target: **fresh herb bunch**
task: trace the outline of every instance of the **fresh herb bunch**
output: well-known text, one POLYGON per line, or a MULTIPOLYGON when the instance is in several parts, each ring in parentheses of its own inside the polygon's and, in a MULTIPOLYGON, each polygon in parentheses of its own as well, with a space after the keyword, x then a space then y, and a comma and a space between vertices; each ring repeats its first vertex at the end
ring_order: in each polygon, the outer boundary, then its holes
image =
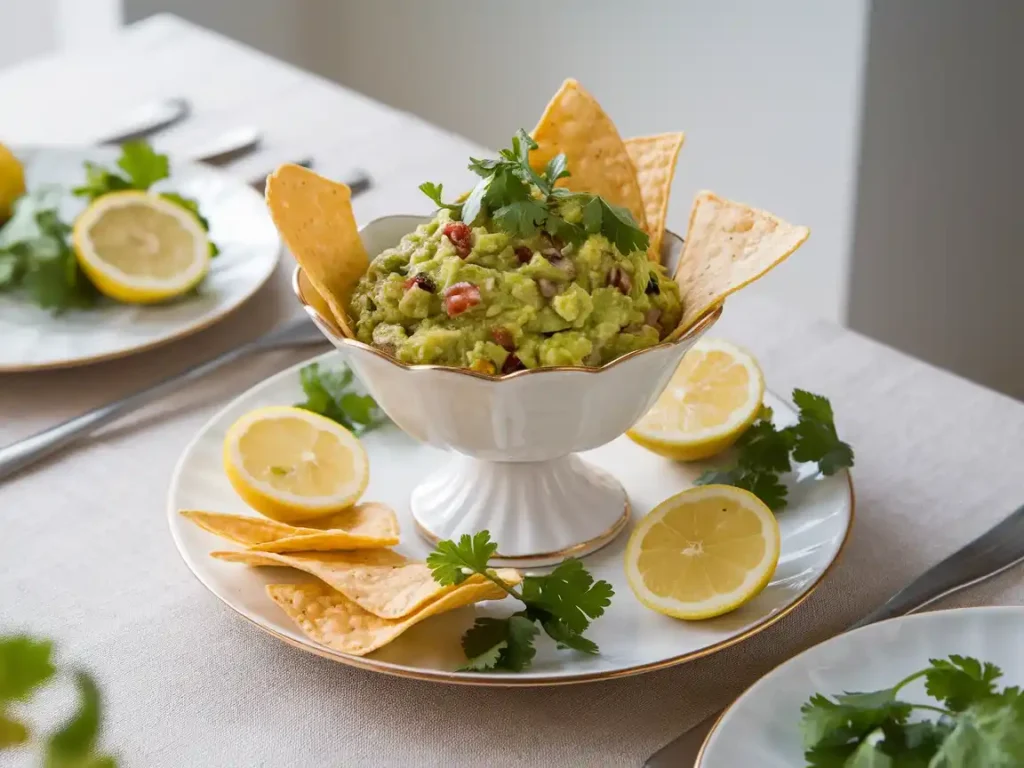
MULTIPOLYGON (((115 172, 94 163, 86 162, 86 183, 72 190, 74 195, 86 198, 91 202, 104 195, 114 192, 128 190, 148 191, 153 184, 167 178, 171 172, 167 155, 157 153, 146 141, 135 141, 122 144, 122 154, 116 164, 124 174, 115 172)), ((189 211, 199 222, 205 231, 209 232, 209 221, 201 213, 197 201, 175 192, 160 192, 159 196, 189 211)), ((210 246, 211 258, 219 253, 219 248, 211 241, 210 246)))
POLYGON ((628 210, 611 204, 597 196, 556 187, 556 181, 570 176, 564 153, 553 157, 542 172, 534 171, 529 162, 529 153, 539 147, 524 129, 520 129, 513 138, 511 149, 502 149, 496 159, 471 159, 468 168, 482 178, 462 203, 448 204, 442 200, 443 185, 427 182, 418 187, 439 207, 451 211, 452 217, 472 226, 488 218, 503 230, 515 236, 529 237, 543 230, 567 243, 579 245, 588 235, 602 234, 623 254, 648 249, 649 237, 637 224, 628 210), (578 215, 567 215, 566 211, 579 211, 578 215))
POLYGON ((332 369, 322 369, 318 363, 312 363, 300 369, 300 382, 307 399, 296 406, 327 417, 340 424, 359 436, 389 421, 372 397, 358 390, 352 371, 344 364, 332 369))
POLYGON ((5 245, 0 247, 0 291, 22 289, 35 304, 57 313, 74 308, 87 308, 94 304, 98 296, 96 289, 81 270, 69 241, 70 227, 61 221, 56 210, 44 205, 50 205, 43 198, 27 195, 18 200, 15 215, 8 224, 8 233, 18 233, 5 245))
POLYGON ((1003 674, 997 666, 954 654, 947 660, 930 660, 930 666, 904 679, 891 688, 868 693, 848 693, 830 698, 818 693, 802 706, 801 728, 806 749, 805 758, 811 768, 959 768, 964 767, 1007 768, 1024 765, 1024 695, 1018 686, 997 690, 994 682, 1003 674), (928 694, 943 706, 907 703, 896 698, 901 689, 923 677, 928 694), (914 711, 939 714, 938 720, 908 721, 914 711))
POLYGON ((469 672, 499 669, 517 672, 529 667, 535 654, 534 639, 539 633, 538 626, 562 649, 573 649, 590 654, 598 654, 598 646, 583 635, 592 620, 602 616, 614 593, 610 584, 602 580, 595 582, 580 560, 571 558, 561 563, 549 574, 541 576, 526 576, 518 590, 502 581, 487 564, 498 548, 491 540, 487 530, 472 536, 464 534, 457 543, 451 540, 440 541, 427 559, 435 580, 442 585, 459 584, 471 574, 480 574, 524 604, 525 608, 506 618, 480 617, 463 636, 462 644, 468 662, 461 668, 469 672))
POLYGON ((791 471, 793 462, 816 462, 822 474, 829 476, 854 465, 854 454, 851 446, 840 439, 835 426, 832 408, 827 398, 795 388, 792 399, 799 409, 799 421, 794 425, 778 430, 772 423, 772 410, 763 405, 758 418, 736 443, 737 460, 733 467, 705 471, 695 481, 697 485, 724 484, 743 488, 755 494, 773 511, 779 511, 787 505, 788 490, 779 478, 780 474, 791 471))
MULTIPOLYGON (((24 636, 0 637, 0 750, 18 747, 28 743, 31 736, 29 728, 17 715, 13 707, 27 700, 54 677, 56 671, 51 658, 52 646, 51 642, 24 636)), ((101 722, 102 701, 97 687, 90 675, 79 671, 74 677, 79 696, 79 709, 62 727, 47 738, 44 763, 47 768, 116 768, 116 758, 96 752, 101 722)))

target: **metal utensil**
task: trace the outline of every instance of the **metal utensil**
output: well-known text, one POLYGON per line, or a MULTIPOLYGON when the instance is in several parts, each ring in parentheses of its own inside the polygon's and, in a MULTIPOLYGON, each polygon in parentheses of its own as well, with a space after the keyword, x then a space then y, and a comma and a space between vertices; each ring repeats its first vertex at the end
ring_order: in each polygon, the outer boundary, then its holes
MULTIPOLYGON (((351 169, 341 176, 342 182, 349 186, 353 198, 369 190, 372 185, 372 181, 369 175, 364 171, 360 169, 351 169)), ((261 195, 265 193, 266 178, 268 174, 264 174, 249 181, 250 185, 254 187, 261 195)), ((308 168, 312 166, 312 159, 306 159, 293 164, 301 165, 308 168)))
POLYGON ((253 152, 259 147, 262 141, 262 134, 257 128, 244 126, 229 130, 201 145, 198 149, 184 154, 194 161, 217 166, 225 165, 253 152))
POLYGON ((228 351, 149 387, 0 449, 0 481, 5 479, 48 456, 81 440, 99 429, 147 404, 250 354, 269 350, 329 343, 323 335, 309 319, 304 316, 279 327, 256 339, 228 351))
MULTIPOLYGON (((876 622, 904 615, 922 608, 944 597, 986 580, 1024 561, 1024 505, 1001 522, 927 571, 891 597, 882 605, 847 629, 851 630, 876 622)), ((708 732, 721 714, 719 710, 651 755, 645 763, 645 768, 676 768, 684 765, 696 755, 708 732)))
POLYGON ((191 112, 190 102, 182 98, 170 98, 147 103, 134 110, 125 118, 124 129, 93 142, 102 145, 116 145, 150 136, 187 118, 191 112))

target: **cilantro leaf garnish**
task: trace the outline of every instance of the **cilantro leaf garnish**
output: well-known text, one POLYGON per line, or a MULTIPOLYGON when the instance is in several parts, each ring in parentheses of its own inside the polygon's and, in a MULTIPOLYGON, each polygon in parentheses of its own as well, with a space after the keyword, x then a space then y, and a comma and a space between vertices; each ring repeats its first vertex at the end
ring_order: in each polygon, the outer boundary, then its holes
POLYGON ((854 465, 854 454, 852 448, 838 437, 831 406, 827 398, 795 388, 792 396, 799 410, 798 423, 780 430, 773 425, 771 409, 763 406, 757 420, 738 439, 735 446, 736 460, 734 466, 707 470, 695 480, 696 485, 725 484, 747 489, 757 496, 773 511, 779 511, 787 505, 788 489, 778 476, 791 470, 793 461, 817 463, 819 471, 827 476, 854 465))
POLYGON ((494 669, 520 671, 529 666, 535 654, 534 639, 541 629, 554 641, 559 649, 572 649, 591 654, 598 654, 598 646, 583 635, 592 621, 602 615, 614 593, 610 584, 603 580, 595 581, 579 560, 569 558, 547 575, 526 577, 519 589, 502 581, 487 564, 497 551, 497 544, 490 539, 490 533, 485 530, 472 536, 465 534, 458 541, 446 540, 439 542, 426 561, 437 583, 448 585, 461 583, 471 574, 483 575, 525 605, 524 609, 507 618, 482 617, 463 635, 462 644, 468 661, 462 669, 480 671, 494 669))
POLYGON ((75 676, 80 698, 79 708, 63 727, 50 737, 46 759, 46 768, 114 768, 116 762, 113 757, 95 754, 95 748, 101 722, 101 701, 99 691, 95 683, 88 674, 80 672, 75 676))
POLYGON ((471 226, 488 219, 501 229, 515 236, 526 238, 543 231, 568 243, 580 244, 588 234, 602 234, 623 254, 646 249, 649 243, 648 235, 639 227, 626 209, 611 204, 600 197, 556 187, 556 182, 571 175, 564 154, 557 155, 549 160, 542 171, 534 170, 529 161, 530 152, 538 146, 524 129, 520 129, 512 139, 510 148, 502 149, 494 159, 470 158, 469 169, 481 179, 461 204, 444 203, 442 185, 427 182, 418 187, 439 207, 451 211, 453 217, 471 226))
POLYGON ((300 369, 299 378, 306 400, 296 406, 327 417, 359 436, 389 421, 371 396, 358 390, 351 370, 343 364, 333 369, 322 369, 319 363, 312 363, 300 369))
MULTIPOLYGON (((121 148, 121 156, 116 163, 123 175, 90 162, 86 162, 86 183, 72 190, 73 194, 87 199, 91 202, 101 196, 118 191, 131 190, 148 191, 152 185, 167 178, 171 172, 168 155, 157 153, 146 141, 126 142, 121 148)), ((189 211, 199 222, 205 231, 209 232, 209 220, 202 215, 197 201, 175 192, 160 192, 161 197, 189 211)), ((211 241, 210 246, 211 258, 219 253, 219 248, 211 241)))
POLYGON ((52 643, 48 641, 38 640, 25 636, 0 637, 0 707, 4 701, 20 701, 27 700, 37 688, 47 682, 53 675, 55 671, 51 658, 52 652, 52 643))
POLYGON ((816 694, 801 707, 801 723, 807 764, 813 768, 870 768, 876 766, 918 768, 959 768, 963 766, 1009 767, 1024 764, 1024 698, 1017 687, 997 691, 994 683, 1001 673, 997 666, 966 657, 952 656, 947 660, 930 660, 930 667, 912 674, 893 687, 869 693, 846 694, 832 697, 816 694), (922 677, 926 680, 928 693, 946 706, 912 703, 899 699, 900 690, 922 677), (938 716, 938 720, 909 720, 914 711, 938 716))

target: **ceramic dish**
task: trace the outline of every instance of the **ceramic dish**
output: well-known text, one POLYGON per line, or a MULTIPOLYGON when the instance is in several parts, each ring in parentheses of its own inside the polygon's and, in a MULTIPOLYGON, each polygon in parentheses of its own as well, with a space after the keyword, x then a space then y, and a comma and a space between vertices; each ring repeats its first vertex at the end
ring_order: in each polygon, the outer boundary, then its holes
MULTIPOLYGON (((748 689, 722 716, 711 730, 697 759, 696 768, 732 768, 755 765, 761 768, 795 768, 804 764, 799 727, 801 705, 817 692, 829 695, 849 691, 873 691, 888 687, 927 665, 930 659, 958 654, 997 664, 1004 671, 999 686, 1024 685, 1024 657, 1019 650, 1024 632, 1024 607, 987 607, 930 612, 877 623, 833 638, 785 662, 748 689)), ((900 698, 913 702, 929 701, 920 681, 900 692, 900 698)))
MULTIPOLYGON (((251 296, 271 276, 280 255, 280 241, 260 195, 243 181, 209 167, 189 162, 173 162, 171 178, 160 183, 158 188, 177 191, 198 200, 201 210, 211 223, 210 237, 222 251, 213 261, 209 273, 195 294, 163 305, 139 306, 105 301, 90 310, 75 310, 56 315, 37 307, 16 294, 0 294, 0 373, 70 367, 124 356, 175 340, 213 324, 251 296)), ((116 148, 52 148, 14 147, 14 151, 25 166, 28 189, 53 186, 69 190, 83 182, 85 160, 113 167, 120 153, 116 148)), ((68 193, 61 197, 61 218, 70 222, 85 206, 84 201, 68 193)))
MULTIPOLYGON (((627 354, 600 368, 567 367, 530 369, 495 378, 462 368, 403 364, 377 349, 345 336, 312 301, 298 269, 294 283, 300 302, 328 338, 347 354, 348 361, 382 409, 408 434, 424 443, 450 451, 451 459, 424 478, 411 495, 411 510, 419 531, 432 542, 486 529, 499 544, 500 564, 518 566, 550 564, 604 547, 620 532, 629 515, 627 493, 618 479, 576 455, 617 439, 652 407, 686 352, 720 316, 721 307, 701 320, 680 339, 627 354)), ((359 231, 370 257, 392 246, 427 217, 391 216, 372 221, 359 231)), ((671 275, 682 250, 682 239, 666 231, 662 249, 663 262, 671 275)))
MULTIPOLYGON (((425 620, 382 649, 364 658, 338 653, 309 640, 265 594, 265 584, 309 580, 302 573, 288 569, 247 567, 210 558, 208 553, 231 546, 189 523, 177 513, 182 508, 254 515, 233 491, 223 471, 221 453, 226 430, 241 415, 260 406, 293 404, 302 400, 297 367, 278 374, 239 397, 201 429, 179 460, 169 491, 168 512, 172 536, 184 560, 203 585, 245 619, 290 645, 346 664, 400 676, 453 683, 514 686, 549 685, 607 679, 667 667, 704 656, 748 638, 781 618, 807 597, 826 575, 848 537, 853 515, 852 487, 846 472, 827 478, 813 478, 808 467, 802 467, 791 489, 789 506, 779 517, 782 539, 780 564, 770 584, 758 597, 731 614, 709 621, 686 623, 652 612, 636 600, 625 581, 623 562, 626 534, 584 560, 595 579, 609 580, 616 593, 606 614, 592 625, 587 634, 602 648, 599 656, 557 652, 552 644, 540 644, 532 667, 524 673, 467 673, 454 671, 464 660, 458 639, 478 615, 504 615, 516 609, 511 601, 481 604, 425 620)), ((362 438, 370 460, 370 482, 363 499, 385 502, 397 511, 401 532, 400 553, 423 559, 431 546, 417 535, 409 506, 410 494, 420 481, 438 470, 448 458, 444 451, 419 443, 391 425, 369 433, 362 438)), ((703 466, 674 463, 649 452, 621 436, 606 445, 584 453, 581 458, 625 487, 632 508, 626 529, 659 502, 689 486, 703 466)), ((791 406, 768 393, 765 400, 781 422, 795 419, 791 406)), ((318 358, 327 367, 343 358, 338 352, 318 358)), ((529 376, 522 381, 544 380, 544 376, 529 376)))

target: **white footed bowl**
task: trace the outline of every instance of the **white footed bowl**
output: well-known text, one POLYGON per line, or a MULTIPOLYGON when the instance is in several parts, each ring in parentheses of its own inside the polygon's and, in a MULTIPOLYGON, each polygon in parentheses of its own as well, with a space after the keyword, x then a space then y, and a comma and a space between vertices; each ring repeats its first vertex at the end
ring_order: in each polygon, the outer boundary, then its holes
MULTIPOLYGON (((411 494, 410 507, 421 534, 433 541, 489 530, 504 565, 546 565, 591 552, 610 542, 629 520, 629 500, 617 479, 573 454, 613 441, 643 416, 664 389, 684 354, 719 317, 721 307, 710 313, 681 339, 634 352, 599 368, 569 367, 531 369, 497 377, 452 367, 405 364, 368 345, 344 336, 298 268, 294 279, 295 292, 311 318, 338 349, 347 353, 347 361, 386 414, 405 432, 423 442, 452 452, 452 458, 440 471, 423 479, 411 494)), ((389 215, 371 222, 360 231, 371 257, 392 246, 427 218, 389 215)), ((672 273, 682 249, 682 239, 666 231, 662 252, 663 262, 672 273)))

